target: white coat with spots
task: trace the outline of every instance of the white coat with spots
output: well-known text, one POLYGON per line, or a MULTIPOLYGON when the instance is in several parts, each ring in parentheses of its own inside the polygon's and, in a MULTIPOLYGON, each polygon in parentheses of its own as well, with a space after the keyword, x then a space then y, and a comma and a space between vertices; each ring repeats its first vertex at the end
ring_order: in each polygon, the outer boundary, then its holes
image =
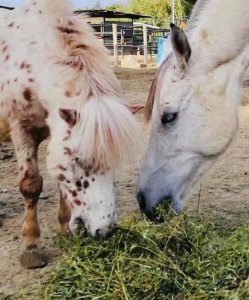
POLYGON ((117 222, 115 207, 114 172, 117 167, 134 159, 143 144, 143 135, 132 113, 138 111, 142 106, 131 106, 130 111, 120 97, 119 84, 109 64, 107 51, 95 36, 92 30, 81 15, 74 15, 70 2, 66 0, 28 0, 24 5, 11 11, 0 10, 0 114, 8 120, 12 139, 18 160, 20 180, 20 190, 25 200, 25 217, 22 229, 24 244, 24 251, 21 257, 21 263, 29 268, 45 265, 47 261, 43 254, 39 252, 40 229, 37 219, 37 202, 42 189, 42 178, 39 173, 37 162, 37 152, 39 144, 50 135, 51 138, 48 146, 47 163, 49 173, 58 183, 60 194, 59 220, 62 231, 75 230, 79 220, 83 221, 88 234, 94 236, 104 236, 117 222))
POLYGON ((194 185, 201 180, 217 159, 228 147, 232 141, 237 130, 237 108, 239 103, 244 74, 249 64, 249 0, 197 0, 185 33, 172 23, 172 40, 173 52, 167 57, 158 71, 151 88, 146 110, 147 121, 151 119, 151 131, 149 145, 142 167, 137 186, 137 196, 141 210, 153 219, 157 216, 157 208, 160 203, 171 204, 174 210, 178 212, 182 210, 183 202, 194 185))

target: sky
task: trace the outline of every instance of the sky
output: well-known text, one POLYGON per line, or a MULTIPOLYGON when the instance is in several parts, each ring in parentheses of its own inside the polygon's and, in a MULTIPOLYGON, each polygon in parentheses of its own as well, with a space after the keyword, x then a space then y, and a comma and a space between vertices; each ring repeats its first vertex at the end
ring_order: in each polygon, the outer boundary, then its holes
MULTIPOLYGON (((75 8, 83 8, 87 6, 90 7, 94 5, 97 1, 93 0, 89 1, 85 0, 72 0, 70 1, 74 4, 75 8)), ((0 0, 0 5, 7 6, 16 7, 20 5, 26 1, 23 0, 0 0)), ((112 4, 116 2, 115 0, 100 0, 101 5, 104 7, 112 4)))

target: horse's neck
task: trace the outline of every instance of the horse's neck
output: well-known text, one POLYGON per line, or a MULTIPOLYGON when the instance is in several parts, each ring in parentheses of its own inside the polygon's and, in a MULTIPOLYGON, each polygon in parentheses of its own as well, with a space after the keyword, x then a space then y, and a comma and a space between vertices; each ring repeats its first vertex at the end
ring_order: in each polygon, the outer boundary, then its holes
POLYGON ((238 1, 230 0, 209 0, 211 1, 203 0, 197 3, 199 6, 199 17, 197 12, 190 22, 188 36, 193 53, 193 55, 202 66, 207 69, 206 71, 214 69, 218 66, 233 60, 242 54, 249 42, 249 0, 236 0, 238 1), (205 3, 205 7, 201 11, 201 2, 205 3))

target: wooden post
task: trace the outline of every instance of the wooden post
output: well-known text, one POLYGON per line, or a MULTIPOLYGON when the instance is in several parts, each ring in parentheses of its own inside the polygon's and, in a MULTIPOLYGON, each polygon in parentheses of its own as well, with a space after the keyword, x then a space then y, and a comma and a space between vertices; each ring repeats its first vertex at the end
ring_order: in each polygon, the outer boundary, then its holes
POLYGON ((118 43, 117 28, 117 24, 112 24, 113 38, 113 42, 114 58, 114 66, 117 67, 118 67, 118 43))
POLYGON ((148 55, 147 51, 148 53, 147 48, 148 50, 147 43, 147 25, 145 24, 143 24, 143 36, 144 52, 144 64, 148 64, 148 55))

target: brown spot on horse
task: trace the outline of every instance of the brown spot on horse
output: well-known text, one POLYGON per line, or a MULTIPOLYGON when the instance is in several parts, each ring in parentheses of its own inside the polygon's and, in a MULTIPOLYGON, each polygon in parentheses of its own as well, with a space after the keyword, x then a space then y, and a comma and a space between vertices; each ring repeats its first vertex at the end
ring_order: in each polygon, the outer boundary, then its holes
POLYGON ((82 205, 81 204, 81 201, 77 200, 79 199, 74 199, 73 202, 78 206, 82 205))
POLYGON ((75 197, 77 196, 77 192, 75 191, 76 190, 72 191, 72 196, 75 197))
POLYGON ((72 97, 72 93, 68 91, 65 91, 65 96, 71 98, 72 97))
POLYGON ((24 99, 28 101, 31 101, 32 99, 32 94, 30 89, 29 88, 25 88, 24 92, 23 93, 24 99))
POLYGON ((70 34, 75 34, 80 33, 76 30, 68 27, 65 27, 59 26, 58 29, 60 31, 63 33, 70 34))
POLYGON ((8 47, 6 44, 2 51, 4 53, 7 51, 8 47))
POLYGON ((73 152, 72 151, 69 147, 64 147, 64 154, 71 156, 72 156, 73 152))
POLYGON ((63 167, 65 166, 59 165, 58 168, 64 171, 68 170, 66 169, 68 168, 63 167))
POLYGON ((86 179, 83 183, 83 186, 86 190, 89 186, 89 183, 86 179))
POLYGON ((81 181, 77 180, 79 181, 76 181, 76 186, 80 188, 81 186, 82 188, 82 184, 81 181))
POLYGON ((60 181, 63 181, 67 178, 62 174, 61 173, 58 177, 59 182, 60 181))
POLYGON ((21 69, 28 69, 29 70, 31 66, 32 65, 28 64, 24 61, 23 61, 20 66, 21 69))

